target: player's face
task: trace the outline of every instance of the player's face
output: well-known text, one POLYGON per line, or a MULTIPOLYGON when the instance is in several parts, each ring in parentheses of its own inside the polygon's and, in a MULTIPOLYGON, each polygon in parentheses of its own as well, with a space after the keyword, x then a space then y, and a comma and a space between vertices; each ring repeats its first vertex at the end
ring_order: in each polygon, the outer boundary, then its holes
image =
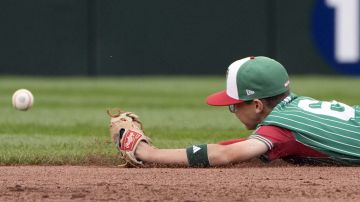
POLYGON ((234 110, 231 110, 236 116, 245 126, 248 130, 251 130, 256 128, 257 124, 261 122, 262 118, 261 114, 262 114, 263 107, 261 101, 257 100, 255 100, 248 103, 244 102, 239 104, 235 104, 234 106, 228 108, 232 109, 231 108, 234 110))

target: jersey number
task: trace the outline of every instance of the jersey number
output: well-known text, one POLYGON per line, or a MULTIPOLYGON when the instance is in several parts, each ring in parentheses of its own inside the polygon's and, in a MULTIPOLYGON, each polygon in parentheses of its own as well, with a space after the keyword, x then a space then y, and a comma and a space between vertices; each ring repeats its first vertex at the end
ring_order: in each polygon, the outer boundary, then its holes
POLYGON ((342 120, 347 121, 353 118, 355 118, 355 110, 351 107, 345 104, 338 102, 334 101, 330 102, 313 100, 300 100, 297 106, 304 110, 312 113, 324 115, 334 117, 342 120))

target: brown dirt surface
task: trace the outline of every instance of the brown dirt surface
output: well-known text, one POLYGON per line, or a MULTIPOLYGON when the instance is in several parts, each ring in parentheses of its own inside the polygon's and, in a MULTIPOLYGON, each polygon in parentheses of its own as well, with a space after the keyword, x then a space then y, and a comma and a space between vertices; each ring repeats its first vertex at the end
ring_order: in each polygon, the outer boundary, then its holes
POLYGON ((265 164, 254 162, 240 164, 232 167, 202 169, 198 168, 130 168, 84 166, 0 166, 0 201, 225 201, 333 201, 360 201, 360 167, 333 167, 295 166, 284 163, 277 163, 265 164))

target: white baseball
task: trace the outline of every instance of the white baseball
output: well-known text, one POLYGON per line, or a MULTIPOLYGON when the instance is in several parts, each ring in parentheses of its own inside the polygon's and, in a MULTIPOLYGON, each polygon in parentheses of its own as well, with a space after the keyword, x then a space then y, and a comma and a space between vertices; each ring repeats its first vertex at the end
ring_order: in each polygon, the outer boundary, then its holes
POLYGON ((12 97, 12 104, 14 108, 18 110, 25 111, 31 108, 34 102, 34 98, 32 94, 29 90, 25 89, 20 89, 16 91, 15 92, 12 97))

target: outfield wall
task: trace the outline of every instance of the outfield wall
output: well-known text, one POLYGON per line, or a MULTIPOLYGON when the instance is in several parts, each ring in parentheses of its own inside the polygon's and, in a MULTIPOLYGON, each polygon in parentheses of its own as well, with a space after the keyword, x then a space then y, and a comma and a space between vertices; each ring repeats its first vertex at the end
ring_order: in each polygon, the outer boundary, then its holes
MULTIPOLYGON (((326 4, 328 0, 303 0, 299 1, 277 0, 227 0, 222 2, 214 0, 134 0, 130 1, 120 0, 9 0, 1 0, 0 5, 0 74, 5 75, 126 75, 151 74, 194 74, 199 75, 224 74, 227 66, 234 60, 251 55, 267 55, 275 58, 285 65, 291 74, 333 74, 339 72, 356 74, 360 72, 356 55, 352 63, 354 72, 343 71, 327 60, 320 48, 328 49, 322 40, 322 33, 325 37, 335 35, 319 29, 315 22, 322 20, 323 14, 315 15, 320 4, 326 4)), ((330 18, 335 7, 329 7, 329 12, 330 18)))

